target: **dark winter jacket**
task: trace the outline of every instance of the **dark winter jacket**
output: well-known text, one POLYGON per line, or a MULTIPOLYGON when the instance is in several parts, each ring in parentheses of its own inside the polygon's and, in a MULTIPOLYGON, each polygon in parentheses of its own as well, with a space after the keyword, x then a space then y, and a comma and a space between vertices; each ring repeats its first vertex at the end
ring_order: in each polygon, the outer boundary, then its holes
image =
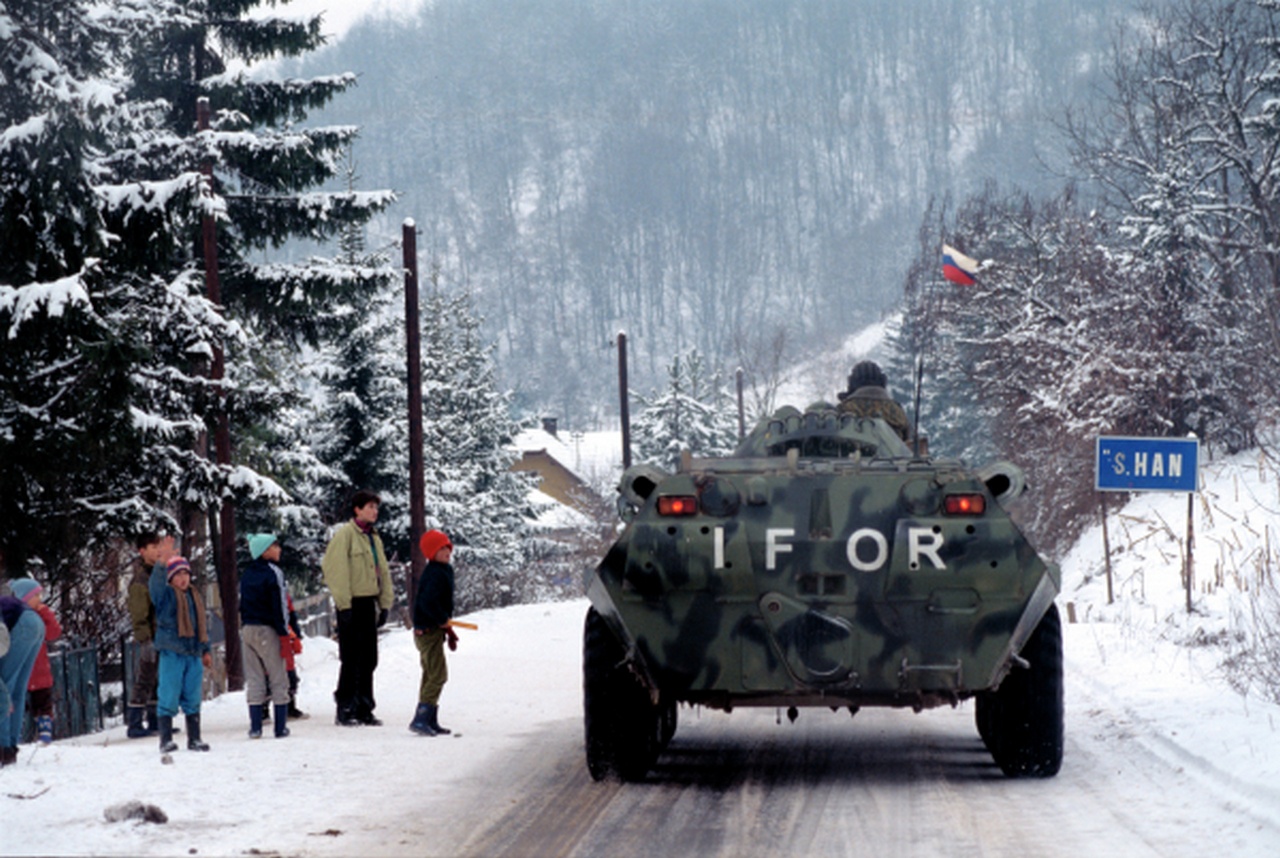
MULTIPOLYGON (((167 582, 165 563, 157 563, 153 568, 149 582, 150 597, 155 608, 156 622, 155 646, 157 650, 163 650, 190 656, 199 656, 210 651, 209 642, 198 640, 198 635, 180 637, 178 629, 177 608, 178 601, 174 589, 167 582)), ((186 603, 190 612, 192 629, 199 629, 198 607, 195 598, 187 598, 186 603)))
POLYGON ((11 631, 21 616, 24 611, 28 609, 22 600, 10 595, 0 596, 0 614, 6 627, 11 631))
POLYGON ((413 625, 415 630, 424 631, 439 628, 453 616, 454 606, 454 589, 455 577, 452 565, 433 561, 427 564, 420 578, 416 595, 413 614, 413 625))
POLYGON ((130 580, 127 593, 127 605, 130 617, 135 641, 142 643, 152 641, 155 635, 155 615, 149 592, 149 578, 150 570, 139 557, 136 569, 130 580))
POLYGON ((258 625, 269 626, 281 637, 287 636, 288 630, 285 624, 284 598, 280 577, 274 564, 262 558, 257 558, 244 567, 240 579, 240 616, 242 625, 258 625))

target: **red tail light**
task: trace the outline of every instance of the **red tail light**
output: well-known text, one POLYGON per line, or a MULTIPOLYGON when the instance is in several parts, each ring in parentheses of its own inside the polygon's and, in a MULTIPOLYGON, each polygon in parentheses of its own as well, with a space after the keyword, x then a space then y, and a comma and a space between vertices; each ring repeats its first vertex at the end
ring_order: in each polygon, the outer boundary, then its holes
POLYGON ((698 511, 697 497, 693 496, 660 496, 657 501, 657 512, 663 516, 683 516, 696 515, 698 511))
POLYGON ((966 516, 979 516, 985 513, 985 496, 979 493, 973 494, 956 494, 944 496, 944 512, 949 515, 966 516))

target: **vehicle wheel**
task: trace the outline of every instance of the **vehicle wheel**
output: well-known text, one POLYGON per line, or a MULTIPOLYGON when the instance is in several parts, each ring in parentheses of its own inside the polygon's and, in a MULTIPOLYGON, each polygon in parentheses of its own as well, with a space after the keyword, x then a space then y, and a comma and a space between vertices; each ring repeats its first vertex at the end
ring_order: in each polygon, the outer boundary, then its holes
POLYGON ((979 735, 987 749, 995 756, 996 750, 993 744, 993 725, 997 717, 996 712, 996 696, 994 692, 980 692, 974 696, 975 706, 975 721, 979 735))
POLYGON ((665 749, 669 744, 676 733, 678 721, 678 703, 673 700, 665 700, 660 704, 658 721, 659 733, 658 740, 660 749, 665 749))
POLYGON ((1020 654, 1031 664, 1029 668, 1013 668, 993 695, 984 717, 984 707, 979 708, 979 731, 983 717, 989 718, 990 738, 985 740, 996 762, 1008 777, 1051 777, 1058 773, 1062 761, 1064 734, 1063 666, 1061 622, 1056 606, 1052 604, 1020 654))
POLYGON ((629 781, 642 780, 655 761, 658 751, 658 732, 657 709, 651 702, 647 691, 625 665, 625 652, 596 609, 589 608, 584 629, 584 722, 587 765, 592 778, 598 781, 613 776, 629 781))

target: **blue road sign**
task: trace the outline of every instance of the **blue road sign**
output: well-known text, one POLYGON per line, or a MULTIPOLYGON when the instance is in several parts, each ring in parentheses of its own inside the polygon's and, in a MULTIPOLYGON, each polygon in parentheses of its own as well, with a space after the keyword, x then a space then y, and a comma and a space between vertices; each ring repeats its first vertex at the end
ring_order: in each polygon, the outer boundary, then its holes
POLYGON ((1100 491, 1149 491, 1196 492, 1198 487, 1198 438, 1150 438, 1107 436, 1099 436, 1097 440, 1096 473, 1096 489, 1100 491))

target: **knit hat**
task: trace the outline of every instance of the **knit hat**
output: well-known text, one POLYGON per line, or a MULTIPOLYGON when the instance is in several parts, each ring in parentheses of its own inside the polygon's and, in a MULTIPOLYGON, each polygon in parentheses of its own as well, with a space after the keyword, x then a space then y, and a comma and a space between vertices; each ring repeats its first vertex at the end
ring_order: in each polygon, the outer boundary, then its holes
POLYGON ((166 572, 166 581, 172 581, 173 577, 180 572, 184 572, 190 573, 190 564, 186 559, 180 556, 176 556, 168 561, 166 572))
POLYGON ((452 543, 449 537, 442 531, 433 529, 424 533, 420 539, 420 548, 424 557, 429 561, 444 547, 452 547, 452 543))
POLYGON ((12 581, 11 586, 14 595, 20 599, 28 605, 32 605, 43 591, 41 585, 33 579, 29 578, 23 578, 12 581))
POLYGON ((872 361, 862 361, 854 365, 848 377, 848 390, 851 392, 861 387, 870 386, 887 387, 887 378, 878 364, 872 361))
POLYGON ((252 559, 258 559, 272 545, 278 542, 276 534, 252 534, 248 539, 248 545, 252 559))

